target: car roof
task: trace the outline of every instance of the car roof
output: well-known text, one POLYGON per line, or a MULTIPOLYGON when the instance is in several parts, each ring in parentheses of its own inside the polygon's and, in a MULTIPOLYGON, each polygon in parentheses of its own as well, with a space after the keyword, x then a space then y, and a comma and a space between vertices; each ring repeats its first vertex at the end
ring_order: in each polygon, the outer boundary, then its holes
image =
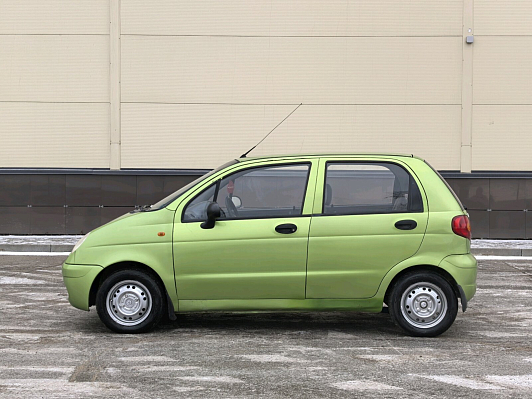
POLYGON ((294 154, 278 155, 262 156, 238 158, 237 161, 242 162, 260 160, 294 159, 295 158, 326 158, 343 157, 341 158, 350 157, 379 157, 402 158, 420 158, 411 154, 380 153, 308 153, 306 154, 294 154))

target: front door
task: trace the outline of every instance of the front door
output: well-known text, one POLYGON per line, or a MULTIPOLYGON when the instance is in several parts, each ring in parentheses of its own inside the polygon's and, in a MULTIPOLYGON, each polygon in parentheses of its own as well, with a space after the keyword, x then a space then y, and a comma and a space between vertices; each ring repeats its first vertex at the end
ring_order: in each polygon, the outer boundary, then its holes
POLYGON ((394 265, 414 255, 420 246, 426 229, 428 214, 423 196, 415 180, 405 167, 392 162, 356 162, 342 161, 328 162, 322 161, 316 189, 316 201, 309 239, 307 290, 307 298, 368 298, 375 295, 384 276, 394 265))
POLYGON ((305 285, 308 237, 313 193, 313 187, 306 190, 313 160, 304 163, 249 167, 235 171, 205 186, 180 205, 176 212, 174 230, 174 264, 178 296, 180 300, 252 299, 303 299, 305 295, 305 285), (206 208, 210 202, 217 202, 223 211, 212 229, 202 229, 201 224, 206 218, 206 208))

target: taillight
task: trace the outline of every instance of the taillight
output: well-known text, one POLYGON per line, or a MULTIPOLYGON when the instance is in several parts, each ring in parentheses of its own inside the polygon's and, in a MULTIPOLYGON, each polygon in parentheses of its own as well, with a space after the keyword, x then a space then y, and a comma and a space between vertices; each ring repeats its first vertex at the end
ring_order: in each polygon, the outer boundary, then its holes
POLYGON ((471 229, 470 222, 468 216, 464 215, 458 215, 460 216, 455 216, 452 220, 452 229, 454 233, 460 236, 464 237, 468 239, 471 239, 471 229))

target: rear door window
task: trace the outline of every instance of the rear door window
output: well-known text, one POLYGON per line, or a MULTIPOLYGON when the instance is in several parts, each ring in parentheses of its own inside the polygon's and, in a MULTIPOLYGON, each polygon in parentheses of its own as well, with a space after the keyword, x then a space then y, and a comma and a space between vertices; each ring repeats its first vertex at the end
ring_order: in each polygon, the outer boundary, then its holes
POLYGON ((416 182, 408 172, 400 166, 392 163, 379 163, 331 162, 326 164, 326 172, 323 202, 323 214, 328 215, 401 213, 408 212, 423 212, 423 207, 421 195, 416 182))

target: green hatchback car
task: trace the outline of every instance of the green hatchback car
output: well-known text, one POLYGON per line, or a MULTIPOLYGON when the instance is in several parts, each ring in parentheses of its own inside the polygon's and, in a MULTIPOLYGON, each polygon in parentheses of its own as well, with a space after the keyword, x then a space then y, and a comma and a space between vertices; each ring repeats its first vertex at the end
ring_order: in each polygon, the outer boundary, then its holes
POLYGON ((114 332, 136 333, 150 331, 164 316, 175 320, 175 313, 206 311, 338 311, 389 312, 393 321, 407 333, 416 336, 436 336, 449 329, 458 313, 459 298, 463 312, 476 291, 477 262, 470 252, 470 225, 466 211, 444 180, 422 159, 406 155, 350 154, 346 155, 301 155, 236 159, 210 172, 153 205, 141 207, 89 233, 77 243, 62 269, 71 305, 87 311, 94 304, 102 322, 114 332))

